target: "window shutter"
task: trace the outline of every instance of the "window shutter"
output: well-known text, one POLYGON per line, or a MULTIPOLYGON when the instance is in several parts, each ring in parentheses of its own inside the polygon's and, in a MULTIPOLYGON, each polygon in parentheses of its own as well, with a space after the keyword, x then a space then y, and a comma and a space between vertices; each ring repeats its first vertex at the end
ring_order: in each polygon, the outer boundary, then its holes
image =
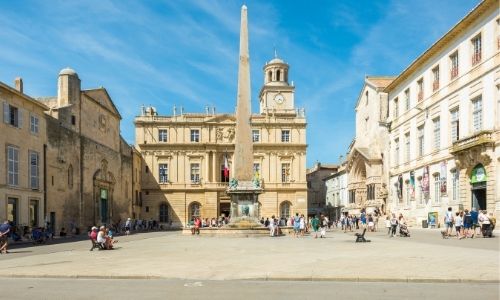
POLYGON ((9 108, 9 104, 7 102, 3 102, 3 119, 4 123, 10 123, 9 108))
POLYGON ((22 128, 23 120, 23 114, 21 109, 19 107, 18 110, 18 128, 22 128))

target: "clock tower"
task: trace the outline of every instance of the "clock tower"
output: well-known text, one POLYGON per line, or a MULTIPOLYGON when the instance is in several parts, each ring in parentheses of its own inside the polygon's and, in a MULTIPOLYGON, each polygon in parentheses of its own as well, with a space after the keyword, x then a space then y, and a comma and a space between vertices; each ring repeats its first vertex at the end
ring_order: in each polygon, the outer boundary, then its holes
POLYGON ((260 102, 260 113, 263 114, 269 113, 290 114, 295 114, 294 99, 294 93, 295 87, 288 83, 289 65, 275 55, 276 57, 266 64, 263 69, 264 73, 264 84, 259 94, 260 102))

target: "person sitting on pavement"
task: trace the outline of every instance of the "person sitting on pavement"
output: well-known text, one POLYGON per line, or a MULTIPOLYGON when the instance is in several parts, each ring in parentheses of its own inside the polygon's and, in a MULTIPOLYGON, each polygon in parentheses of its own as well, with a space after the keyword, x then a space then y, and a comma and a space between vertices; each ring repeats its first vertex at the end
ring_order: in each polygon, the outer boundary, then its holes
POLYGON ((101 226, 99 231, 97 234, 97 240, 96 238, 97 243, 101 244, 103 247, 104 248, 108 250, 112 249, 112 241, 106 234, 106 230, 105 226, 101 226))
POLYGON ((5 254, 9 252, 7 250, 8 244, 8 236, 11 227, 8 221, 5 221, 4 223, 0 225, 0 253, 1 253, 5 254))
POLYGON ((60 237, 64 237, 68 235, 67 234, 66 231, 64 227, 62 227, 60 233, 60 237))

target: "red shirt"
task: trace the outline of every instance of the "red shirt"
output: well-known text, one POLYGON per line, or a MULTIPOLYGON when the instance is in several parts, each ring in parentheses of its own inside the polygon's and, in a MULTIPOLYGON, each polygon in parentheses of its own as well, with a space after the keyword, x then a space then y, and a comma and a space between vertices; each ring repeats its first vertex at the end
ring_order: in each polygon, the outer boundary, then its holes
POLYGON ((97 232, 95 231, 91 231, 90 236, 90 237, 92 240, 96 240, 97 238, 97 232))
POLYGON ((201 220, 200 219, 196 219, 195 222, 195 227, 200 227, 201 223, 201 220))

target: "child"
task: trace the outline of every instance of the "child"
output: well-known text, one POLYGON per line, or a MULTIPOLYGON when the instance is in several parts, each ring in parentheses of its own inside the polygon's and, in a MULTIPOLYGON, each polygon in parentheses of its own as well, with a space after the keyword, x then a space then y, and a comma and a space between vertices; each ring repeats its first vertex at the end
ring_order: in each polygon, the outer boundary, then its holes
POLYGON ((385 227, 386 227, 388 231, 388 235, 390 235, 391 231, 391 224, 389 216, 387 216, 385 222, 385 227))

